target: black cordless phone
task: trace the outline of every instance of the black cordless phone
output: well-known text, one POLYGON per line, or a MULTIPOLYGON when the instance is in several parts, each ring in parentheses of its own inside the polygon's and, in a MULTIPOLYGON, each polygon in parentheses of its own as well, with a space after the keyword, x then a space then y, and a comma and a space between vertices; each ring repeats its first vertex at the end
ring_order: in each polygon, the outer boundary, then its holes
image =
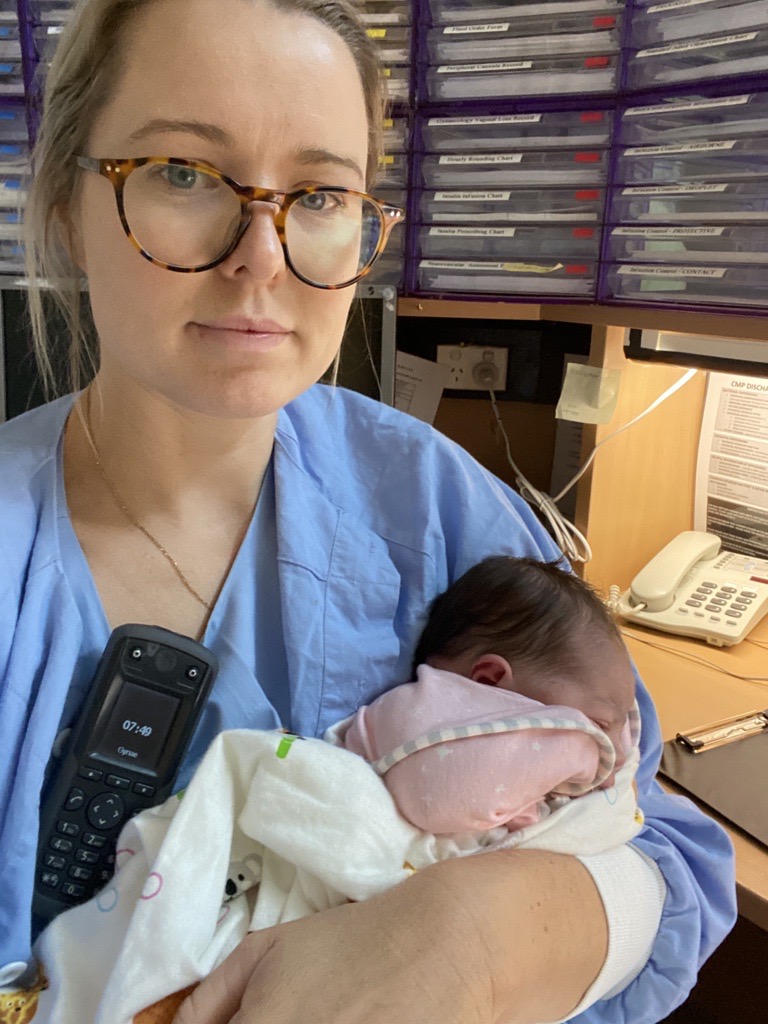
POLYGON ((51 921, 59 913, 90 898, 113 874, 116 841, 123 823, 141 810, 159 804, 171 794, 174 779, 212 685, 218 666, 212 653, 192 639, 156 626, 126 624, 112 631, 79 719, 68 738, 62 764, 43 803, 32 912, 42 921, 51 921))

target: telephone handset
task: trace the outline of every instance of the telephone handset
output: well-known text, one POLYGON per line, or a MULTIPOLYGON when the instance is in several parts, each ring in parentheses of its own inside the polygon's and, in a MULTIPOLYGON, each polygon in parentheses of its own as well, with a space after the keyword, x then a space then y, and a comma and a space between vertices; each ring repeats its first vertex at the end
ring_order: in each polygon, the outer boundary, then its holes
POLYGON ((618 611, 624 618, 662 631, 701 638, 716 646, 731 646, 741 641, 768 611, 768 561, 722 550, 718 536, 700 531, 685 531, 668 543, 637 575, 619 601, 618 611))

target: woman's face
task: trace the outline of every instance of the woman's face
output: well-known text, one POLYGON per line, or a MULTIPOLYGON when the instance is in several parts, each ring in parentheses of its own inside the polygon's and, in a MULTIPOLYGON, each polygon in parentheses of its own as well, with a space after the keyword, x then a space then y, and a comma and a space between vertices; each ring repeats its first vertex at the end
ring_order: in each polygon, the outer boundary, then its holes
MULTIPOLYGON (((279 12, 262 0, 158 0, 136 16, 123 36, 119 79, 114 95, 93 126, 86 155, 93 157, 173 156, 204 160, 239 182, 287 192, 308 184, 340 185, 363 190, 367 151, 367 123, 362 85, 352 56, 342 38, 317 20, 305 15, 279 12)), ((149 263, 135 249, 121 228, 111 183, 86 170, 73 217, 77 258, 88 277, 92 309, 101 344, 101 378, 126 391, 147 390, 184 409, 227 418, 270 415, 310 386, 330 366, 340 341, 355 287, 325 292, 302 283, 286 267, 269 204, 252 205, 252 220, 235 251, 221 265, 198 274, 175 273, 149 263), (243 331, 238 319, 256 323, 257 331, 243 331)))

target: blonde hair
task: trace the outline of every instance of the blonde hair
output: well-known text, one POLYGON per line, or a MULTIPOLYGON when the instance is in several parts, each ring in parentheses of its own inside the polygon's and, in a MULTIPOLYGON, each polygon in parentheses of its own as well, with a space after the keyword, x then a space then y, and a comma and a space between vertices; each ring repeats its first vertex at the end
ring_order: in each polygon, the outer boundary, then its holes
MULTIPOLYGON (((33 177, 24 214, 24 228, 30 321, 35 355, 47 396, 60 393, 43 302, 43 290, 49 292, 66 325, 68 347, 65 389, 77 391, 94 376, 98 360, 97 341, 83 312, 83 274, 72 260, 69 216, 79 179, 74 157, 85 152, 92 125, 115 91, 122 38, 130 19, 154 0, 78 0, 63 32, 46 75, 42 121, 33 155, 33 177)), ((386 102, 378 54, 350 0, 266 0, 272 7, 285 12, 306 14, 324 23, 345 41, 357 65, 364 93, 369 130, 368 161, 366 171, 368 188, 374 183, 379 164, 386 102)))

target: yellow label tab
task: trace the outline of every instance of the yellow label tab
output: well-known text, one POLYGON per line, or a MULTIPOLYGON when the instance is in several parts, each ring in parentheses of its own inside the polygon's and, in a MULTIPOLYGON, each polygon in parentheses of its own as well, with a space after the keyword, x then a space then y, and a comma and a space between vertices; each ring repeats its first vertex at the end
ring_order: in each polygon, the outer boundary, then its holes
POLYGON ((387 34, 387 29, 383 28, 370 28, 366 30, 367 36, 372 39, 381 39, 386 38, 387 34))
POLYGON ((393 155, 383 155, 380 159, 380 164, 385 166, 394 164, 394 159, 395 159, 393 155))
POLYGON ((394 127, 394 120, 391 118, 385 118, 383 121, 383 125, 384 129, 390 129, 394 127))

